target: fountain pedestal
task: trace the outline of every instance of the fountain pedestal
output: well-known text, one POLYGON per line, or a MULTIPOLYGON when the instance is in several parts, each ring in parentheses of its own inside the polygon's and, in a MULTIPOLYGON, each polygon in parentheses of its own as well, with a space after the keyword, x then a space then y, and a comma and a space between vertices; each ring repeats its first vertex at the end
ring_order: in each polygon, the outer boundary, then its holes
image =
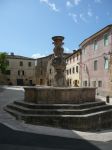
POLYGON ((62 46, 64 43, 63 44, 64 37, 62 36, 54 36, 53 38, 52 36, 52 40, 55 42, 53 42, 54 46, 55 46, 53 50, 54 52, 54 58, 52 60, 52 65, 54 68, 56 73, 55 74, 54 78, 54 82, 53 86, 58 87, 65 87, 66 85, 65 71, 66 67, 66 62, 64 56, 63 58, 63 54, 64 50, 62 46))
POLYGON ((97 89, 93 88, 74 88, 54 87, 26 87, 25 90, 25 101, 28 102, 40 104, 78 104, 88 102, 94 102, 95 100, 95 90, 97 89))

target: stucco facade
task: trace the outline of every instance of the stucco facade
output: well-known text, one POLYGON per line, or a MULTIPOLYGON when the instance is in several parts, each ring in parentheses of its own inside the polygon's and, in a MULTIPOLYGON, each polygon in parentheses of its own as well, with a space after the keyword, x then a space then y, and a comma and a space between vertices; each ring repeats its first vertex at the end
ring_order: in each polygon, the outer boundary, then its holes
POLYGON ((80 74, 80 64, 79 66, 81 59, 81 49, 80 49, 76 51, 73 51, 73 54, 72 54, 66 58, 66 64, 67 62, 66 69, 66 75, 67 85, 72 87, 76 86, 74 87, 79 87, 81 83, 80 74))
POLYGON ((108 96, 106 95, 112 96, 112 71, 111 73, 112 67, 112 56, 111 58, 112 52, 112 25, 109 25, 107 26, 90 37, 86 39, 80 44, 80 48, 82 49, 82 59, 80 63, 81 73, 82 86, 86 86, 97 87, 97 94, 108 96))
POLYGON ((6 78, 6 83, 4 84, 17 85, 32 85, 36 84, 35 75, 35 59, 30 58, 16 55, 12 54, 7 56, 8 66, 7 71, 5 76, 6 78))

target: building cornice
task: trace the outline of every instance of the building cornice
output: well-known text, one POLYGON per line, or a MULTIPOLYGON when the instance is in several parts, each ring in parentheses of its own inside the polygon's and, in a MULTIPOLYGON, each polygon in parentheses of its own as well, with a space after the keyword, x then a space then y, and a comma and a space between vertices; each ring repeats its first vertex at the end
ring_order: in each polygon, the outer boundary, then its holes
POLYGON ((82 47, 83 46, 91 40, 95 39, 96 38, 100 35, 104 33, 110 29, 112 28, 112 24, 111 24, 107 26, 97 32, 84 40, 84 41, 81 42, 79 46, 82 47))
POLYGON ((16 55, 7 55, 7 59, 16 59, 29 60, 37 60, 32 58, 22 56, 16 55))
POLYGON ((71 54, 67 57, 65 58, 67 59, 74 55, 75 54, 80 53, 81 55, 81 49, 77 49, 79 50, 73 50, 73 53, 71 54))

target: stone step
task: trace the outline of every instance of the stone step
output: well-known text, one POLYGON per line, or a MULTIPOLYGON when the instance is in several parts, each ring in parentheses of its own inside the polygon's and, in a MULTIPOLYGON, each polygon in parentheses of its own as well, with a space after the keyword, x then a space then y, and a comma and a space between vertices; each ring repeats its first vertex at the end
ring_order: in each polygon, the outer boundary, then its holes
POLYGON ((16 110, 23 113, 28 114, 36 114, 45 115, 43 114, 51 115, 49 114, 54 115, 80 115, 92 113, 101 111, 106 110, 112 109, 112 106, 111 105, 107 105, 95 106, 91 108, 81 109, 32 109, 28 108, 18 105, 12 103, 12 104, 6 106, 9 108, 13 110, 16 110))
POLYGON ((14 104, 22 106, 27 108, 38 109, 81 109, 88 108, 92 107, 97 106, 105 105, 105 102, 104 101, 100 101, 92 102, 93 103, 90 102, 86 103, 88 102, 81 104, 39 104, 29 103, 22 101, 14 101, 14 104))
POLYGON ((30 114, 26 114, 16 111, 18 110, 13 110, 7 107, 3 108, 8 112, 15 116, 18 119, 24 120, 27 123, 42 125, 45 125, 55 127, 59 127, 71 129, 86 130, 92 130, 90 129, 96 130, 94 129, 108 128, 112 127, 112 109, 110 110, 106 110, 89 114, 83 115, 44 115, 30 114))

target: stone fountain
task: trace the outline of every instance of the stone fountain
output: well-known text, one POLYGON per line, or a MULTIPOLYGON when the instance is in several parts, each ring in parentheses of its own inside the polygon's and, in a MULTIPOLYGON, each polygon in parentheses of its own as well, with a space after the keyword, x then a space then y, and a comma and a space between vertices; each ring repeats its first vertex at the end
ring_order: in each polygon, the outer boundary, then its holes
POLYGON ((55 71, 54 82, 53 86, 44 86, 30 87, 26 87, 25 90, 25 101, 28 102, 38 103, 45 104, 43 103, 52 104, 64 104, 68 103, 72 104, 76 103, 93 102, 95 101, 95 88, 75 88, 67 87, 66 84, 65 72, 66 66, 66 62, 64 57, 63 56, 64 48, 62 47, 64 38, 63 36, 56 36, 52 37, 52 38, 54 46, 53 53, 54 51, 54 56, 52 60, 52 66, 54 67, 55 71))
POLYGON ((64 72, 66 67, 66 63, 64 58, 63 55, 64 50, 62 46, 64 43, 63 44, 64 37, 60 36, 56 36, 52 38, 54 46, 53 52, 54 50, 54 57, 52 60, 52 64, 55 70, 54 85, 55 86, 45 86, 25 87, 25 93, 24 100, 15 101, 11 104, 7 105, 4 109, 16 117, 16 119, 24 120, 25 122, 26 123, 40 125, 46 125, 48 126, 64 128, 82 130, 89 130, 112 127, 112 106, 104 104, 106 102, 98 101, 95 98, 95 88, 89 88, 91 87, 83 88, 79 87, 75 88, 71 88, 66 86, 65 74, 64 72))

